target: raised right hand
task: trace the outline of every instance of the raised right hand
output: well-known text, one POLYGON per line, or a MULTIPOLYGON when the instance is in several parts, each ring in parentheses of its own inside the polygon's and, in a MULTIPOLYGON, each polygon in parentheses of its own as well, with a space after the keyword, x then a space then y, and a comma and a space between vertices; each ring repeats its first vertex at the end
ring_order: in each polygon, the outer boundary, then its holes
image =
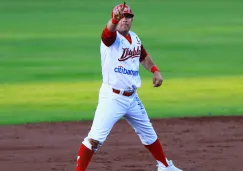
POLYGON ((114 8, 113 10, 113 14, 112 18, 116 20, 116 21, 120 21, 124 16, 124 13, 123 13, 125 5, 125 1, 123 7, 120 6, 120 5, 114 8))

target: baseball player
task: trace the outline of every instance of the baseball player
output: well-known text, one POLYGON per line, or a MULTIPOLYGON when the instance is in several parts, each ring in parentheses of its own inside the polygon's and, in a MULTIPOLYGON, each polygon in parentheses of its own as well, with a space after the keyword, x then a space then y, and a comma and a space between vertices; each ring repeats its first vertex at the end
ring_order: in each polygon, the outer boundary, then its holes
POLYGON ((141 81, 139 73, 139 64, 153 73, 153 86, 158 87, 162 85, 163 80, 159 70, 145 49, 137 34, 131 31, 130 30, 133 20, 134 15, 130 7, 125 4, 126 3, 118 5, 113 9, 111 18, 102 32, 100 49, 102 69, 103 82, 100 88, 98 104, 91 129, 87 136, 83 141, 79 150, 77 160, 76 171, 85 171, 93 155, 97 150, 105 141, 115 123, 121 118, 124 117, 133 128, 140 139, 142 144, 149 150, 157 162, 158 171, 182 171, 174 166, 172 162, 165 157, 162 147, 145 109, 136 91, 141 85, 141 81))

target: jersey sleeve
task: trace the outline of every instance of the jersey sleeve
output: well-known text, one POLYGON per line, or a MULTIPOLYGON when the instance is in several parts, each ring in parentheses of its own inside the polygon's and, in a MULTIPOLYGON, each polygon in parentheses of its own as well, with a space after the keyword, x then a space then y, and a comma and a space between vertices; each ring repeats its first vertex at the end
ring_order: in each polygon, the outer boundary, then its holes
POLYGON ((110 46, 115 42, 117 34, 116 31, 114 32, 109 31, 107 27, 106 26, 102 33, 101 37, 102 41, 105 45, 109 47, 110 46))
POLYGON ((143 45, 141 45, 141 52, 139 60, 141 63, 148 55, 148 54, 143 45))

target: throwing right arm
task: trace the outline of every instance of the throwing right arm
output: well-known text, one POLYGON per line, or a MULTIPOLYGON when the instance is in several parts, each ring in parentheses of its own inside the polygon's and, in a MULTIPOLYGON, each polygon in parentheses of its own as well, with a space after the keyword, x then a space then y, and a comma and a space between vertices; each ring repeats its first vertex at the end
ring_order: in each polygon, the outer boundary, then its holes
POLYGON ((116 27, 121 18, 124 16, 123 13, 124 8, 122 8, 119 6, 118 6, 113 10, 112 15, 112 19, 109 20, 107 24, 105 29, 103 30, 102 35, 101 37, 104 44, 109 47, 110 46, 115 42, 116 38, 116 27))

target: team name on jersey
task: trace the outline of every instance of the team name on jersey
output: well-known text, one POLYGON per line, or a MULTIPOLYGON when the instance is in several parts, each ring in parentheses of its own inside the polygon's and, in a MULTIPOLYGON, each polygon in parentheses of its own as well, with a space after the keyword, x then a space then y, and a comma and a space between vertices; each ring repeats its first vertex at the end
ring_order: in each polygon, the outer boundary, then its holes
POLYGON ((117 67, 113 70, 117 73, 120 73, 128 75, 138 76, 139 71, 129 70, 123 67, 123 66, 119 66, 117 67))
POLYGON ((123 51, 122 56, 117 60, 121 61, 124 61, 130 58, 133 58, 140 57, 141 51, 141 47, 139 46, 138 45, 136 49, 135 46, 133 49, 127 48, 123 48, 123 51))

